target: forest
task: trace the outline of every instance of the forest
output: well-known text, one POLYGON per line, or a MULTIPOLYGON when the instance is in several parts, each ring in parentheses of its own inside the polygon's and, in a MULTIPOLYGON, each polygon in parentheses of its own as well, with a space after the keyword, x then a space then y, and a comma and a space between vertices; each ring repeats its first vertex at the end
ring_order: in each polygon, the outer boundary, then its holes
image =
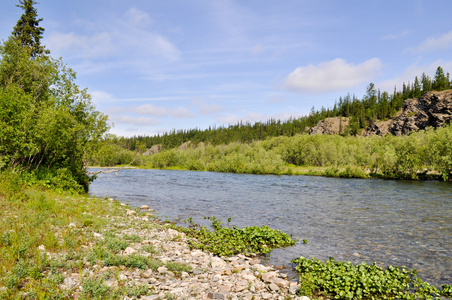
POLYGON ((197 129, 173 131, 162 135, 134 137, 130 138, 111 136, 106 137, 97 151, 90 156, 91 165, 104 166, 129 165, 146 168, 173 168, 189 170, 262 174, 295 174, 345 177, 407 179, 431 179, 450 180, 452 176, 452 127, 449 125, 442 128, 430 128, 404 136, 363 137, 359 135, 361 130, 377 121, 393 118, 402 107, 404 100, 419 97, 425 92, 449 90, 451 86, 449 75, 439 66, 433 79, 423 73, 420 81, 417 76, 412 84, 403 83, 401 92, 396 90, 390 95, 377 89, 373 83, 368 85, 366 95, 361 99, 348 95, 336 102, 333 108, 323 108, 319 111, 314 110, 307 116, 286 121, 270 120, 264 123, 245 123, 204 130, 197 129), (341 135, 309 135, 307 130, 322 119, 339 116, 350 118, 341 135), (154 146, 152 153, 147 149, 154 146))
POLYGON ((344 131, 345 135, 359 136, 360 130, 377 121, 392 118, 402 107, 405 99, 420 97, 424 93, 430 91, 440 91, 450 89, 452 85, 448 71, 447 74, 440 65, 436 71, 434 79, 424 73, 419 77, 415 77, 413 82, 403 83, 401 91, 395 87, 392 94, 376 88, 375 84, 371 83, 367 86, 366 93, 361 100, 354 95, 349 94, 336 100, 333 107, 321 107, 318 111, 313 107, 307 116, 289 119, 284 121, 272 119, 265 122, 242 122, 225 126, 212 126, 205 130, 197 129, 174 129, 168 132, 154 136, 144 136, 124 137, 108 136, 109 141, 129 150, 134 150, 143 147, 149 148, 155 145, 161 145, 163 149, 169 149, 177 147, 186 142, 190 141, 194 144, 202 143, 214 145, 228 144, 232 142, 247 143, 279 136, 292 136, 306 132, 309 128, 314 126, 321 120, 331 117, 346 117, 351 119, 344 131))

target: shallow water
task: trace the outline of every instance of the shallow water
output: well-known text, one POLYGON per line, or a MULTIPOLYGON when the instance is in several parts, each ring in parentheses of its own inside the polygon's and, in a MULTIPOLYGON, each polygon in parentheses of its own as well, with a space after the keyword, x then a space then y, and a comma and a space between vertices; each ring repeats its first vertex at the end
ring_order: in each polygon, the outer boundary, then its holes
MULTIPOLYGON (((415 268, 422 279, 437 285, 452 284, 452 184, 443 182, 427 182, 332 178, 300 176, 253 175, 182 171, 123 169, 117 174, 100 174, 90 187, 90 194, 102 197, 111 197, 134 206, 148 205, 159 213, 161 219, 182 220, 192 217, 195 222, 207 224, 203 216, 217 216, 227 225, 227 218, 232 217, 230 225, 241 226, 268 225, 301 239, 295 246, 273 251, 268 263, 280 266, 290 266, 290 260, 299 256, 314 257, 325 260, 331 257, 343 261, 377 263, 382 266, 392 265, 415 268), (308 244, 301 243, 303 239, 308 240, 308 244)), ((290 269, 286 271, 292 276, 296 276, 290 269)))

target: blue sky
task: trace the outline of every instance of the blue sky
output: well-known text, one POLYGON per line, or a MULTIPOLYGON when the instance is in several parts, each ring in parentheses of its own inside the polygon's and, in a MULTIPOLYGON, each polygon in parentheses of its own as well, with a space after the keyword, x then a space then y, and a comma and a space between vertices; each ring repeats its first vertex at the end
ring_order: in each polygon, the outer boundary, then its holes
MULTIPOLYGON (((290 0, 279 1, 259 0, 75 0, 42 0, 36 6, 45 31, 43 42, 55 58, 62 57, 66 64, 77 72, 77 83, 90 92, 97 109, 107 114, 114 125, 110 132, 121 136, 152 135, 174 129, 206 128, 211 125, 227 125, 241 120, 252 122, 301 116, 309 113, 311 108, 332 107, 335 101, 350 92, 362 97, 369 82, 375 83, 378 88, 392 92, 395 85, 400 86, 425 72, 432 77, 440 64, 446 71, 452 72, 452 23, 450 18, 452 0, 382 0, 378 1, 290 0)), ((16 7, 18 0, 5 0, 0 2, 0 39, 6 40, 23 11, 16 7)))

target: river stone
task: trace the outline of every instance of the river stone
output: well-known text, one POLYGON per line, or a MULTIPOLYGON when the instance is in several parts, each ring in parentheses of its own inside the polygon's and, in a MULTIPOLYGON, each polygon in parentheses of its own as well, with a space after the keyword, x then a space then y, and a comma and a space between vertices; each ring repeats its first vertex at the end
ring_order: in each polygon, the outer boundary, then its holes
POLYGON ((253 281, 257 279, 254 275, 249 274, 245 274, 241 276, 243 277, 241 278, 243 278, 249 281, 253 281))
POLYGON ((211 299, 226 299, 225 295, 221 293, 211 292, 208 293, 208 298, 211 299))
POLYGON ((161 299, 159 295, 152 295, 148 296, 141 296, 141 298, 139 299, 144 300, 154 300, 161 299))
POLYGON ((225 266, 226 264, 226 262, 222 259, 218 257, 214 257, 212 258, 211 259, 210 263, 213 269, 214 268, 221 268, 225 266))
POLYGON ((177 296, 178 295, 183 293, 185 289, 183 288, 175 288, 171 290, 170 293, 177 296))
POLYGON ((260 272, 268 272, 273 270, 273 268, 271 267, 266 267, 260 264, 256 264, 252 266, 252 269, 254 269, 260 272))
POLYGON ((270 283, 272 284, 268 284, 270 285, 268 286, 271 291, 278 291, 281 289, 278 287, 279 286, 273 283, 270 283))
POLYGON ((272 281, 277 285, 282 288, 286 288, 289 287, 289 281, 285 280, 281 278, 273 278, 272 281))
POLYGON ((262 280, 265 282, 270 282, 273 280, 271 280, 272 278, 277 276, 278 274, 275 272, 266 272, 268 273, 263 273, 262 276, 262 280))
POLYGON ((138 213, 136 211, 132 210, 127 210, 126 213, 126 215, 131 216, 131 215, 135 215, 138 213))
POLYGON ((129 255, 137 252, 134 248, 130 247, 128 247, 124 250, 123 254, 124 252, 124 255, 129 255))
POLYGON ((144 210, 148 210, 149 208, 150 207, 146 205, 142 205, 140 209, 144 210))

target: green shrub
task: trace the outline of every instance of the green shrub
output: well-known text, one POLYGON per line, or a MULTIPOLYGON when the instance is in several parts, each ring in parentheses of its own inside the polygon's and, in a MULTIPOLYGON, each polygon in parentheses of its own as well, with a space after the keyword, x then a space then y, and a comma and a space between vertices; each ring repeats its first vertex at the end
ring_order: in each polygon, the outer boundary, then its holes
MULTIPOLYGON (((378 267, 375 263, 368 265, 365 263, 355 266, 348 262, 338 262, 331 258, 327 262, 322 262, 315 258, 309 259, 301 257, 291 261, 296 264, 296 269, 300 274, 300 293, 310 296, 315 295, 323 295, 330 298, 340 299, 437 299, 441 293, 438 289, 425 282, 422 282, 416 275, 416 270, 409 271, 404 268, 390 266, 385 269, 378 267)), ((446 287, 443 294, 446 295, 447 291, 446 287)))
POLYGON ((221 220, 211 217, 213 232, 204 226, 200 226, 193 223, 190 219, 191 227, 187 228, 175 225, 170 225, 174 228, 185 233, 189 238, 188 242, 190 247, 208 251, 219 256, 232 256, 240 253, 249 254, 265 254, 270 252, 275 248, 284 247, 294 245, 296 241, 286 234, 278 230, 273 229, 267 226, 257 227, 258 226, 240 228, 234 227, 233 228, 223 227, 221 220))

